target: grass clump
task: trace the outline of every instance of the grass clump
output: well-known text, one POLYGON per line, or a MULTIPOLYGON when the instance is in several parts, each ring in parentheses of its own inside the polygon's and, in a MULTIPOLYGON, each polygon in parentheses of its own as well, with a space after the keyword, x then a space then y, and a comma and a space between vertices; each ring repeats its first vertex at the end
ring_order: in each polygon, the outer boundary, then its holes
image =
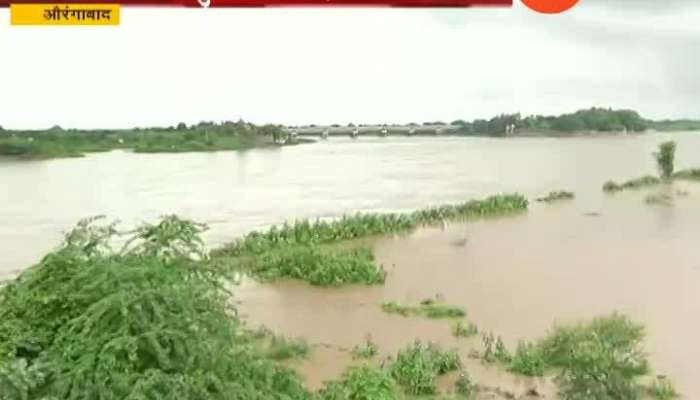
POLYGON ((452 326, 452 333, 454 337, 459 338, 463 338, 470 337, 474 336, 478 334, 478 327, 474 323, 470 323, 466 325, 461 321, 456 321, 452 326))
POLYGON ((536 376, 543 376, 546 372, 548 368, 546 358, 545 360, 543 349, 534 343, 528 342, 520 342, 517 347, 515 352, 512 357, 508 366, 509 371, 522 375, 535 377, 536 376))
POLYGON ((417 306, 406 306, 394 301, 382 303, 381 307, 384 312, 391 314, 396 314, 407 317, 410 316, 421 316, 433 319, 443 319, 460 318, 466 316, 466 312, 460 307, 440 303, 432 299, 425 299, 417 306))
POLYGON ((659 400, 671 400, 679 398, 680 394, 676 390, 673 384, 664 376, 657 376, 647 388, 647 393, 652 399, 659 400))
POLYGON ((652 154, 656 161, 659 174, 663 179, 667 180, 671 178, 673 174, 674 170, 674 164, 676 145, 675 141, 668 141, 661 143, 658 147, 658 151, 652 154))
POLYGON ((431 343, 427 344, 417 341, 399 351, 395 359, 389 368, 391 375, 397 383, 403 387, 406 394, 415 396, 426 395, 434 395, 437 391, 435 381, 437 377, 451 371, 457 370, 462 366, 458 355, 455 350, 443 351, 437 344, 431 343))
POLYGON ((317 400, 396 400, 400 398, 400 393, 399 389, 389 373, 385 369, 367 366, 356 366, 348 369, 339 380, 328 382, 322 390, 318 392, 317 400))
POLYGON ((355 346, 352 351, 352 354, 354 358, 370 359, 376 356, 379 352, 379 348, 377 344, 373 341, 370 335, 368 335, 365 340, 364 344, 360 346, 355 346))
POLYGON ((229 297, 222 287, 228 276, 201 252, 201 226, 175 217, 166 217, 156 225, 145 225, 130 233, 120 251, 111 250, 110 241, 120 235, 113 225, 98 227, 91 221, 85 221, 67 235, 62 247, 44 257, 40 263, 0 290, 0 393, 3 399, 147 399, 257 399, 282 398, 299 400, 311 398, 296 374, 269 361, 251 345, 242 326, 229 307, 229 297))
POLYGON ((262 354, 267 358, 277 361, 289 360, 290 359, 304 358, 310 353, 310 347, 306 341, 302 339, 290 339, 279 336, 272 336, 267 344, 264 348, 262 354))
POLYGON ((325 286, 336 286, 344 284, 379 284, 385 281, 386 273, 382 267, 375 262, 374 255, 370 249, 363 248, 350 250, 325 250, 317 246, 289 246, 278 250, 266 253, 247 262, 244 268, 256 277, 265 280, 274 280, 282 278, 288 278, 304 280, 314 285, 325 286))
POLYGON ((536 201, 541 202, 549 203, 564 200, 569 200, 573 199, 576 195, 572 192, 566 191, 552 191, 546 196, 537 198, 536 201))

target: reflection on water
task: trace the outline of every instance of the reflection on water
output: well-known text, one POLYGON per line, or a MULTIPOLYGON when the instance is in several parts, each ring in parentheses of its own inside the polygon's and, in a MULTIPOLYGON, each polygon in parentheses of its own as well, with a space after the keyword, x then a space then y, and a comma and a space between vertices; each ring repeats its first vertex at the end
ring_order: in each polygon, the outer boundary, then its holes
MULTIPOLYGON (((629 314, 649 326, 649 348, 656 369, 671 376, 686 395, 700 395, 700 382, 694 381, 700 356, 700 325, 695 318, 700 310, 700 266, 696 247, 700 234, 700 187, 685 184, 690 196, 677 198, 673 207, 645 205, 643 191, 604 196, 600 186, 608 179, 620 180, 656 172, 650 154, 658 143, 673 136, 678 142, 677 164, 681 169, 700 164, 700 135, 684 134, 562 139, 536 138, 509 139, 465 138, 363 138, 358 140, 334 139, 310 145, 239 152, 173 154, 135 154, 117 151, 83 158, 26 162, 0 160, 0 278, 12 276, 57 244, 63 232, 85 216, 104 214, 128 224, 151 220, 169 212, 209 223, 208 243, 218 245, 254 228, 299 217, 339 215, 346 212, 409 209, 515 191, 534 197, 554 189, 575 190, 576 201, 548 206, 534 205, 529 213, 516 217, 422 230, 406 238, 384 238, 375 244, 379 259, 391 271, 385 287, 324 290, 297 283, 239 287, 236 293, 250 319, 287 334, 305 336, 312 342, 351 347, 362 342, 368 332, 387 354, 417 337, 455 345, 448 323, 384 315, 377 305, 386 300, 413 302, 438 294, 468 310, 469 318, 483 329, 500 334, 512 346, 518 339, 542 336, 554 321, 569 321, 618 310, 629 314)), ((499 383, 499 372, 474 366, 476 378, 499 383)), ((460 346, 465 353, 479 340, 473 338, 460 346)), ((325 364, 321 353, 315 365, 325 364)))

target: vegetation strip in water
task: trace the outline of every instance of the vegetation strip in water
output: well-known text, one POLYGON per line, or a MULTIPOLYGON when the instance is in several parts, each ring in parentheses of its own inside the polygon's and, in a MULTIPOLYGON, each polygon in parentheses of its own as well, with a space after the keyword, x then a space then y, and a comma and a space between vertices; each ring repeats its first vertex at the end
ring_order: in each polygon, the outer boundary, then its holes
POLYGON ((334 221, 306 220, 274 226, 263 232, 252 232, 234 242, 212 252, 212 258, 263 281, 285 278, 297 279, 321 286, 337 286, 347 284, 382 284, 387 276, 382 266, 377 264, 371 248, 360 248, 350 249, 335 245, 352 240, 382 234, 406 232, 421 226, 441 221, 512 213, 527 210, 528 199, 518 194, 492 196, 482 200, 472 200, 456 205, 445 205, 407 213, 377 214, 359 214, 343 217, 334 221))
POLYGON ((394 301, 390 302, 386 302, 381 305, 383 311, 390 314, 397 314, 405 317, 414 316, 421 316, 433 319, 452 318, 461 318, 466 316, 466 312, 461 308, 454 306, 441 303, 433 299, 425 299, 417 306, 406 306, 394 301))
POLYGON ((535 342, 521 342, 512 356, 500 339, 494 340, 493 335, 484 335, 485 349, 482 359, 503 364, 512 372, 528 376, 543 376, 551 372, 555 375, 560 391, 560 396, 565 400, 573 400, 589 398, 600 399, 635 399, 649 397, 660 399, 669 399, 675 397, 666 397, 675 392, 671 383, 666 379, 647 385, 643 383, 650 373, 650 366, 641 344, 645 336, 644 327, 619 314, 595 318, 589 323, 568 326, 557 326, 549 335, 535 342))
POLYGON ((288 245, 313 245, 334 243, 383 234, 406 232, 421 226, 450 219, 471 218, 525 211, 528 205, 528 200, 520 194, 508 194, 492 196, 482 200, 472 200, 456 205, 447 205, 429 208, 411 213, 367 214, 346 215, 337 220, 329 221, 316 220, 316 221, 305 220, 274 226, 263 232, 252 232, 214 252, 213 256, 236 256, 261 254, 288 245))
POLYGON ((541 202, 549 203, 558 201, 563 200, 569 200, 574 199, 575 195, 573 192, 567 191, 552 191, 547 195, 542 197, 536 198, 536 201, 541 202))
MULTIPOLYGON (((675 166, 675 159, 676 143, 672 141, 667 141, 659 144, 657 151, 652 154, 656 162, 659 173, 659 177, 648 175, 621 183, 610 181, 606 182, 603 186, 603 190, 609 193, 613 193, 628 189, 635 189, 658 185, 662 183, 669 183, 676 179, 683 180, 700 180, 700 169, 690 169, 674 172, 675 166)), ((647 203, 658 203, 657 199, 651 199, 647 198, 647 203)))

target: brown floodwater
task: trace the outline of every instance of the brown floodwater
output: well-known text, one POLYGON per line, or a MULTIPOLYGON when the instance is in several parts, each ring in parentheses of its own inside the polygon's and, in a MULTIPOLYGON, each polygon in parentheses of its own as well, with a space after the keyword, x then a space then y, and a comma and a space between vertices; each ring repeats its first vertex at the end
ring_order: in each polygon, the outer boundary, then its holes
MULTIPOLYGON (((697 361, 700 357, 700 324, 695 317, 700 314, 700 259, 698 255, 700 220, 700 185, 686 184, 618 194, 604 198, 598 207, 592 209, 584 202, 575 201, 545 206, 536 204, 527 214, 419 230, 412 235, 377 239, 374 245, 378 260, 390 272, 385 285, 372 287, 358 286, 340 289, 312 287, 296 281, 262 285, 247 283, 236 289, 242 312, 253 324, 263 324, 282 334, 306 338, 312 343, 350 348, 363 342, 368 333, 387 356, 416 339, 435 341, 449 347, 457 347, 465 360, 471 350, 479 348, 481 339, 457 340, 452 337, 449 322, 384 314, 379 307, 383 301, 398 301, 405 304, 417 304, 423 299, 438 296, 447 303, 465 307, 470 320, 483 331, 502 336, 507 345, 515 346, 519 340, 541 337, 555 323, 575 322, 619 310, 648 327, 647 349, 656 372, 670 376, 688 399, 700 394, 697 361), (644 200, 647 194, 667 191, 675 197, 673 206, 647 205, 644 200), (688 195, 676 195, 677 190, 686 191, 688 195)), ((544 393, 551 393, 546 383, 515 378, 469 359, 466 367, 479 382, 521 393, 534 386, 544 393)), ((331 357, 322 349, 320 359, 313 358, 300 367, 312 386, 339 373, 348 362, 348 357, 331 357)))
POLYGON ((417 338, 458 347, 471 374, 481 383, 519 393, 535 385, 547 394, 547 383, 518 379, 468 358, 469 352, 481 345, 479 337, 458 341, 451 336, 449 322, 385 315, 378 304, 389 300, 412 303, 437 295, 468 310, 468 320, 500 336, 512 347, 519 339, 543 336, 555 321, 569 322, 615 311, 625 312, 648 327, 648 350, 657 372, 669 375, 688 398, 700 397, 697 362, 700 358, 700 324, 696 320, 700 306, 700 258, 697 254, 700 235, 700 185, 680 184, 669 190, 676 197, 673 206, 647 205, 644 191, 607 195, 600 190, 604 180, 622 180, 656 172, 651 153, 661 141, 672 138, 678 142, 677 167, 700 166, 700 134, 676 133, 619 137, 539 138, 496 139, 482 138, 387 138, 333 139, 310 145, 236 152, 169 154, 135 154, 123 151, 95 154, 83 158, 33 161, 0 160, 0 281, 14 277, 59 243, 62 234, 80 219, 100 213, 130 225, 173 212, 209 224, 208 245, 217 246, 250 230, 300 217, 331 217, 350 212, 407 210, 515 191, 534 197, 555 189, 575 190, 576 200, 547 206, 536 204, 524 215, 421 230, 407 236, 382 238, 373 243, 379 260, 390 272, 385 286, 323 289, 292 281, 263 285, 248 283, 234 289, 242 311, 253 324, 264 324, 284 335, 304 337, 317 347, 310 359, 297 366, 313 388, 338 375, 351 360, 346 352, 370 334, 386 356, 417 338), (674 194, 680 188, 689 192, 688 197, 674 194))

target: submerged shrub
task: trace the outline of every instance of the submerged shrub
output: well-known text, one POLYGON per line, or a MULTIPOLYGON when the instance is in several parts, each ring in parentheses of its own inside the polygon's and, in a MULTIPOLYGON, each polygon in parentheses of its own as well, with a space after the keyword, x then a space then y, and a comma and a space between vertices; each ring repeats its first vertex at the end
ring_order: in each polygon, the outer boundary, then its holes
POLYGON ((484 350, 482 356, 483 360, 490 363, 498 362, 506 365, 510 363, 512 359, 512 357, 505 345, 501 337, 497 337, 492 333, 484 333, 482 336, 482 341, 484 346, 484 350))
POLYGON ((662 182, 660 178, 653 176, 648 175, 636 179, 627 181, 621 184, 616 183, 612 181, 606 182, 603 187, 603 190, 607 192, 614 192, 623 190, 628 189, 635 189, 643 187, 656 185, 662 182))
POLYGON ((379 284, 385 281, 386 273, 382 267, 375 262, 374 255, 371 250, 365 248, 350 250, 323 250, 316 246, 289 246, 276 251, 272 251, 255 258, 246 265, 246 269, 256 277, 266 280, 272 280, 282 278, 288 278, 304 280, 314 285, 329 286, 354 283, 359 284, 379 284))
POLYGON ((367 359, 375 357, 379 353, 379 349, 377 343, 373 342, 371 336, 369 335, 365 338, 365 343, 361 346, 355 346, 353 349, 352 354, 354 358, 362 358, 367 359))
POLYGON ((563 200, 568 200, 572 199, 576 196, 573 192, 565 191, 552 191, 546 196, 537 198, 536 201, 540 202, 544 202, 548 203, 563 200))
POLYGON ((376 367, 362 366, 360 367, 350 367, 339 380, 328 382, 324 388, 318 393, 318 400, 396 400, 400 398, 399 391, 396 384, 387 371, 376 367))
POLYGON ((456 321, 452 326, 452 333, 454 337, 461 338, 470 337, 479 334, 477 326, 473 323, 469 323, 469 325, 465 325, 462 321, 456 321))
POLYGON ((672 195, 661 193, 656 194, 650 194, 645 197, 645 202, 648 204, 654 204, 667 206, 671 206, 674 200, 672 195))
POLYGON ((455 382, 455 392, 463 398, 470 399, 476 391, 476 386, 471 380, 469 376, 466 371, 461 371, 458 378, 455 382))
POLYGON ((381 305, 383 311, 390 314, 396 314, 404 316, 421 316, 433 319, 441 319, 460 318, 466 316, 466 312, 461 308, 456 306, 438 303, 435 300, 429 299, 429 301, 425 300, 421 302, 419 306, 406 306, 394 301, 390 302, 386 302, 381 305))
POLYGON ((443 351, 437 344, 431 343, 425 344, 417 340, 411 345, 399 351, 394 361, 390 366, 390 373, 397 383, 402 386, 407 394, 412 395, 428 395, 435 394, 437 390, 435 383, 437 377, 448 372, 457 370, 462 366, 458 355, 455 350, 443 351))
POLYGON ((659 175, 664 179, 669 179, 672 177, 674 170, 674 164, 676 145, 675 141, 667 141, 660 144, 657 152, 653 153, 655 159, 657 163, 657 167, 659 171, 659 175))

